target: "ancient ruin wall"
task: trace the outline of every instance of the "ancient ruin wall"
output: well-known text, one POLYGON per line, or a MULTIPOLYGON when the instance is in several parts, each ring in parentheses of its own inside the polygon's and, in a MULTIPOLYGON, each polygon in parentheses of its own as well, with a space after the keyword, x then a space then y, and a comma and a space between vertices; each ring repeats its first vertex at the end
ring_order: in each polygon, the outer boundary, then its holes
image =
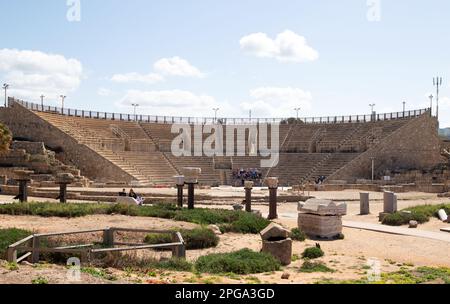
POLYGON ((440 153, 440 141, 437 130, 437 122, 435 118, 429 116, 429 114, 424 114, 405 125, 383 140, 377 145, 373 147, 330 176, 328 180, 345 180, 353 182, 357 179, 371 179, 372 157, 374 158, 375 175, 380 174, 387 170, 402 169, 425 169, 433 167, 443 162, 440 153))
POLYGON ((57 157, 64 163, 73 165, 81 170, 81 174, 93 180, 101 182, 113 181, 122 182, 130 182, 135 179, 130 175, 85 145, 80 144, 72 137, 41 118, 32 112, 17 104, 13 104, 8 108, 4 108, 0 109, 0 121, 6 124, 16 138, 28 139, 32 141, 43 142, 52 150, 62 150, 57 157))

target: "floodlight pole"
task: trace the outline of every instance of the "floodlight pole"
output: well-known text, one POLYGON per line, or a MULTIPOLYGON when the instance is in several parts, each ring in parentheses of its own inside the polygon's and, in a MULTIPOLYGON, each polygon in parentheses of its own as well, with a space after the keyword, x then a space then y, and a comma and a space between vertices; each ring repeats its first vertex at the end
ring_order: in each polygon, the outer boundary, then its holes
POLYGON ((431 117, 432 115, 433 101, 434 96, 432 94, 429 96, 430 101, 430 105, 431 117))
POLYGON ((213 108, 213 110, 215 113, 214 120, 214 124, 217 120, 217 112, 221 109, 219 108, 213 108))
POLYGON ((406 101, 403 101, 403 113, 405 113, 405 112, 406 106, 405 108, 406 104, 406 101))
POLYGON ((299 107, 294 109, 296 112, 296 118, 298 121, 299 117, 299 111, 302 109, 299 107))
POLYGON ((438 121, 439 119, 439 90, 442 85, 442 77, 435 77, 437 78, 433 78, 433 85, 436 86, 436 117, 438 121))
POLYGON ((134 107, 134 116, 135 122, 137 119, 136 114, 136 110, 138 106, 139 108, 139 104, 134 104, 133 102, 132 106, 134 107))
POLYGON ((44 108, 44 101, 43 103, 45 96, 43 94, 40 96, 41 102, 41 108, 42 112, 44 108))
POLYGON ((62 107, 61 106, 62 113, 60 114, 63 114, 64 108, 64 102, 67 97, 68 96, 62 95, 60 95, 62 107))
POLYGON ((3 88, 5 92, 5 98, 4 105, 6 109, 7 106, 7 89, 9 88, 9 84, 5 83, 3 84, 3 88))

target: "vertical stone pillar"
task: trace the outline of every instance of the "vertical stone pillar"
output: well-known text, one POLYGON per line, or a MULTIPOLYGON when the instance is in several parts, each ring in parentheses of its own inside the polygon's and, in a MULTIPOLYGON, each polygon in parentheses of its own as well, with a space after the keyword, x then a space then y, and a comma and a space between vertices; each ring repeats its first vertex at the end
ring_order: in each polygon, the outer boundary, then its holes
POLYGON ((18 198, 20 202, 27 202, 28 200, 28 184, 31 180, 30 176, 33 172, 34 171, 24 170, 16 170, 14 172, 17 177, 16 179, 19 183, 19 193, 17 197, 18 198))
POLYGON ((175 176, 176 183, 177 189, 177 206, 180 208, 184 207, 183 206, 183 192, 184 188, 185 180, 184 176, 175 176))
POLYGON ((197 183, 198 185, 198 180, 199 176, 201 173, 201 168, 197 168, 185 167, 187 168, 183 168, 185 178, 185 182, 188 186, 188 209, 194 209, 194 188, 197 183))
POLYGON ((194 194, 195 184, 193 183, 187 183, 188 187, 188 209, 193 209, 195 208, 194 204, 194 194))
POLYGON ((391 214, 397 212, 397 196, 392 192, 387 191, 385 192, 384 193, 384 213, 389 213, 391 214))
POLYGON ((68 173, 61 173, 57 175, 56 183, 60 185, 60 192, 59 197, 60 203, 67 203, 67 186, 73 182, 74 181, 74 177, 72 174, 68 173))
POLYGON ((27 202, 28 200, 28 191, 27 193, 28 188, 28 184, 29 180, 18 180, 19 184, 19 201, 22 202, 27 202))
POLYGON ((252 212, 251 199, 252 201, 252 190, 254 183, 251 181, 247 181, 244 183, 245 189, 245 211, 248 212, 252 212))
POLYGON ((370 214, 370 208, 369 197, 369 193, 360 193, 360 215, 366 215, 370 214))
POLYGON ((269 189, 269 214, 268 219, 271 220, 276 219, 278 218, 277 211, 277 196, 278 182, 278 178, 270 177, 266 179, 266 183, 269 189))

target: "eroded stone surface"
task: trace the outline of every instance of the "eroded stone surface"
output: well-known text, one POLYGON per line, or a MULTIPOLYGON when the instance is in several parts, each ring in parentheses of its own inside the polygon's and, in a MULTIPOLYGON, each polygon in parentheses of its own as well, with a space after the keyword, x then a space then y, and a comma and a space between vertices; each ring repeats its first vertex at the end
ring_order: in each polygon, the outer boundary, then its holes
POLYGON ((289 230, 288 230, 280 225, 275 223, 272 223, 260 232, 261 237, 263 240, 278 239, 282 238, 284 239, 288 238, 289 234, 289 230))

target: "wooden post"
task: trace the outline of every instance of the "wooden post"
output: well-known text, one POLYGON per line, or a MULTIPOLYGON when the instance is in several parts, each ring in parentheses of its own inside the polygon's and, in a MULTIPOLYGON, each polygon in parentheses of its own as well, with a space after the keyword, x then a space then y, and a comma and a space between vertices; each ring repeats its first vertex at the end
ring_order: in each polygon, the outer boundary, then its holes
POLYGON ((16 263, 17 261, 17 251, 15 247, 9 247, 7 250, 7 261, 11 263, 16 263))
POLYGON ((103 234, 103 244, 108 247, 114 247, 114 229, 112 228, 106 228, 103 234))
POLYGON ((32 240, 32 249, 33 249, 31 257, 31 263, 38 263, 39 261, 40 251, 39 253, 40 243, 40 238, 36 236, 34 236, 32 240))

